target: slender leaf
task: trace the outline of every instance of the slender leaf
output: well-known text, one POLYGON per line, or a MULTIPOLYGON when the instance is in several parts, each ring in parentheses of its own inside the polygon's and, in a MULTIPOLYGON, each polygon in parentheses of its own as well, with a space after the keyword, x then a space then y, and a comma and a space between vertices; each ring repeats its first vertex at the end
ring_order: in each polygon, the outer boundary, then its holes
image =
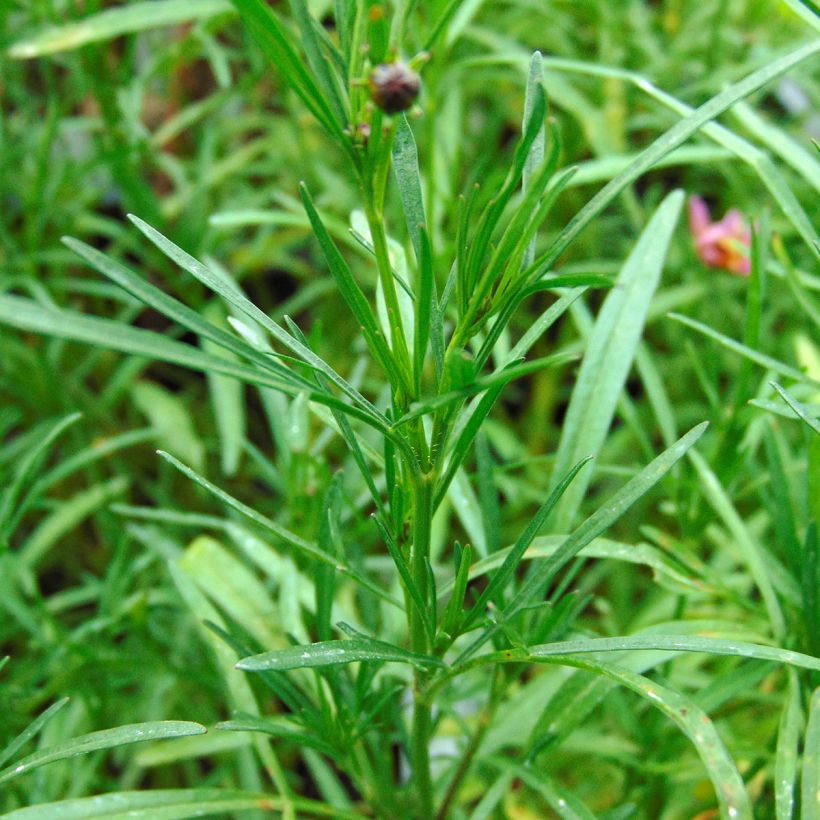
POLYGON ((159 455, 188 477, 229 506, 256 523, 276 535, 291 546, 347 575, 361 585, 398 608, 404 608, 375 583, 346 565, 342 561, 327 554, 316 545, 306 540, 230 495, 166 452, 158 451, 159 455))
POLYGON ((509 618, 533 601, 555 574, 585 546, 609 527, 641 497, 648 492, 697 441, 706 430, 708 423, 703 422, 692 429, 645 467, 608 501, 574 530, 555 553, 538 566, 505 611, 505 617, 509 618))
POLYGON ((4 816, 13 820, 93 820, 98 817, 107 820, 179 820, 216 814, 223 816, 246 812, 281 813, 291 807, 304 816, 317 816, 339 818, 345 820, 360 820, 361 815, 332 807, 320 802, 302 799, 291 800, 277 795, 224 788, 195 788, 191 789, 161 789, 111 793, 92 797, 78 798, 17 809, 4 816))
POLYGON ((442 666, 441 661, 433 657, 409 651, 385 642, 373 639, 355 638, 344 640, 336 640, 292 647, 288 649, 271 651, 243 659, 236 664, 236 668, 247 671, 284 670, 345 664, 365 661, 404 663, 423 668, 442 666))
POLYGON ((820 389, 820 382, 804 373, 771 357, 750 348, 696 320, 676 313, 669 313, 670 317, 683 324, 696 330, 706 336, 713 339, 726 348, 735 352, 764 368, 820 389))
POLYGON ((634 162, 599 191, 570 221, 540 261, 540 269, 547 270, 588 224, 617 196, 661 159, 714 119, 733 105, 795 66, 811 58, 820 51, 820 39, 816 39, 763 66, 727 88, 674 125, 644 150, 634 162))
MULTIPOLYGON (((26 484, 30 479, 39 462, 44 458, 49 448, 66 429, 75 423, 82 417, 82 413, 71 413, 58 420, 51 427, 22 458, 11 481, 7 485, 0 499, 0 547, 7 546, 9 538, 26 505, 20 498, 26 484)), ((0 304, 0 321, 2 321, 2 304, 0 304)))
POLYGON ((365 297, 348 266, 327 232, 308 192, 306 187, 303 183, 299 188, 303 203, 332 275, 342 296, 359 324, 373 354, 395 383, 402 382, 403 376, 379 326, 370 304, 365 297))
POLYGON ((251 715, 239 715, 232 719, 216 724, 215 729, 228 731, 251 732, 258 732, 270 735, 278 739, 291 742, 298 746, 306 746, 334 758, 338 751, 329 743, 297 726, 291 725, 276 719, 251 715))
POLYGON ((805 733, 801 787, 802 820, 816 820, 820 815, 820 686, 814 690, 809 705, 809 715, 805 733))
POLYGON ((0 784, 5 782, 46 764, 100 750, 114 748, 134 743, 160 739, 200 734, 206 732, 206 728, 200 724, 186 721, 155 721, 127 725, 83 735, 35 752, 12 765, 0 771, 0 784))
POLYGON ((777 392, 798 417, 802 419, 815 433, 820 433, 820 418, 814 417, 806 406, 796 399, 777 383, 772 381, 770 384, 777 392))
POLYGON ((792 820, 794 813, 795 793, 798 765, 798 748, 801 725, 800 690, 799 681, 795 672, 790 670, 788 681, 788 691, 785 705, 781 714, 777 742, 774 777, 775 805, 777 820, 792 820))
POLYGON ((226 284, 222 279, 138 217, 129 214, 129 218, 146 237, 171 259, 188 272, 239 310, 261 325, 278 341, 312 367, 320 371, 362 408, 374 419, 386 425, 387 419, 379 411, 325 362, 296 340, 261 310, 243 296, 237 289, 226 284))
MULTIPOLYGON (((156 360, 166 361, 204 372, 218 372, 258 386, 269 387, 292 397, 299 392, 289 383, 253 368, 237 364, 206 353, 190 345, 172 340, 160 334, 127 325, 120 322, 86 315, 72 311, 47 308, 31 300, 16 296, 0 295, 0 323, 57 337, 79 341, 107 349, 111 349, 156 360)), ((311 400, 343 411, 384 432, 386 419, 379 420, 380 414, 351 405, 336 397, 314 391, 310 395, 311 400)))
POLYGON ((487 601, 495 600, 511 579, 527 550, 562 496, 589 459, 583 459, 573 466, 552 491, 506 556, 499 570, 495 573, 469 613, 465 618, 463 626, 466 629, 474 618, 482 613, 487 601))
MULTIPOLYGON (((790 666, 820 671, 820 659, 790 650, 742 641, 728 640, 696 635, 673 635, 654 634, 648 635, 607 638, 594 638, 571 640, 493 653, 492 658, 497 662, 508 661, 513 657, 518 660, 535 661, 553 656, 643 650, 666 650, 678 652, 693 652, 720 655, 735 656, 766 661, 773 661, 790 666)), ((477 663, 483 657, 488 663, 490 656, 481 656, 470 663, 477 663)))
MULTIPOLYGON (((584 458, 598 453, 606 437, 640 340, 651 300, 656 289, 673 231, 677 223, 683 201, 683 192, 677 191, 668 195, 651 218, 608 295, 595 323, 576 382, 564 422, 553 468, 552 485, 556 486, 573 464, 584 458)), ((570 487, 554 509, 553 528, 559 532, 568 531, 574 521, 593 473, 588 472, 570 487)))
POLYGON ((187 0, 152 0, 152 2, 135 2, 127 5, 107 9, 75 22, 49 28, 29 38, 14 43, 7 51, 11 58, 28 59, 78 48, 89 43, 106 40, 122 35, 154 28, 175 26, 189 21, 205 19, 224 13, 234 13, 228 0, 197 0, 196 4, 187 0))
POLYGON ((51 718, 70 701, 67 697, 57 701, 46 709, 39 715, 16 737, 0 752, 0 766, 12 759, 21 748, 41 731, 51 718))
POLYGON ((762 545, 754 538, 746 524, 735 508, 722 485, 703 457, 696 450, 691 450, 688 455, 698 473, 705 498, 716 511, 732 534, 736 545, 749 569, 765 603, 774 634, 781 640, 785 633, 785 622, 772 579, 770 566, 766 561, 762 545))

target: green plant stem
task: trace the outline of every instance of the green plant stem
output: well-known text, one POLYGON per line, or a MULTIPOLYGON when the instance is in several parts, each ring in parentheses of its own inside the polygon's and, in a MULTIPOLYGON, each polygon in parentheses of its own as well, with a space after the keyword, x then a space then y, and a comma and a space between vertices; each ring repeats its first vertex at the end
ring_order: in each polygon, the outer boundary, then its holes
MULTIPOLYGON (((430 701, 424 697, 430 673, 418 668, 414 674, 414 704, 412 734, 410 754, 413 780, 418 801, 418 817, 424 820, 433 817, 433 795, 429 753, 429 743, 432 726, 432 714, 430 701)), ((432 497, 434 474, 432 470, 418 475, 414 481, 414 510, 413 514, 411 568, 414 580, 424 601, 428 601, 428 566, 432 521, 432 497)), ((411 643, 413 651, 425 653, 429 651, 429 642, 421 617, 414 606, 408 609, 411 643)))
POLYGON ((436 815, 436 820, 446 820, 451 806, 456 798, 474 757, 479 748, 490 725, 500 700, 500 695, 502 688, 498 683, 502 673, 497 665, 494 670, 492 684, 489 701, 481 713, 478 724, 463 754, 457 769, 451 781, 441 805, 436 815))

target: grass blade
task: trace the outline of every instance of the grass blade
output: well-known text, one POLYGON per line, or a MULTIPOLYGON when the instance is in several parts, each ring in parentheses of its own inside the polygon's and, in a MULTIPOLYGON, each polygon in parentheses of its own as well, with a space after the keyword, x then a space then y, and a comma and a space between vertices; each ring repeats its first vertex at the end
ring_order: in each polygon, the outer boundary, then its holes
POLYGON ((333 746, 312 734, 303 730, 297 726, 287 725, 283 722, 270 718, 251 715, 240 715, 230 720, 218 723, 214 728, 218 730, 241 732, 258 732, 270 735, 278 740, 292 743, 298 747, 303 745, 334 758, 338 752, 333 746))
POLYGON ((555 574, 585 546, 602 533, 641 497, 649 491, 698 440, 706 430, 708 423, 703 422, 692 429, 643 469, 607 502, 575 529, 554 554, 533 570, 527 582, 505 610, 505 617, 510 618, 535 599, 555 574))
POLYGON ((143 234, 167 256, 236 308, 264 327, 274 338, 312 367, 324 373, 334 384, 374 418, 386 426, 389 424, 386 417, 338 374, 325 362, 296 340, 268 316, 234 288, 226 284, 222 279, 138 217, 129 214, 130 219, 143 234))
MULTIPOLYGON (((668 195, 652 216, 609 293, 594 325, 563 424, 561 438, 555 458, 552 483, 556 485, 571 467, 581 459, 598 453, 607 434, 636 352, 652 298, 659 281, 662 268, 683 201, 683 192, 677 191, 668 195)), ((554 513, 553 526, 558 533, 568 531, 574 521, 591 478, 591 470, 573 484, 559 501, 554 513)))
POLYGON ((273 66, 278 71, 324 128, 343 146, 349 146, 349 142, 343 132, 344 124, 338 120, 305 65, 301 56, 293 46, 291 35, 283 25, 275 11, 259 0, 232 0, 244 23, 273 66))
POLYGON ((404 663, 423 668, 442 666, 441 662, 434 657, 412 652, 379 640, 360 638, 327 641, 263 653, 243 659, 236 664, 236 668, 246 671, 285 670, 330 666, 358 662, 393 662, 404 663))
POLYGON ((301 183, 300 192, 304 206, 331 273, 341 294, 360 326, 372 353, 394 383, 402 381, 405 377, 384 337, 372 308, 352 274, 349 267, 329 235, 316 209, 305 185, 301 183))
POLYGON ((145 279, 111 258, 84 243, 66 236, 62 242, 84 259, 95 269, 116 283, 144 303, 203 338, 276 374, 301 386, 311 388, 310 383, 298 374, 292 372, 271 357, 265 355, 245 341, 208 321, 198 313, 151 284, 145 279))
POLYGON ((795 792, 798 764, 798 748, 801 725, 800 692, 799 680, 794 672, 790 672, 788 680, 788 692, 786 702, 781 715, 778 733, 774 777, 776 820, 792 820, 794 812, 795 792))
MULTIPOLYGON (((134 327, 115 321, 82 314, 71 310, 47 308, 31 300, 16 296, 0 295, 0 323, 57 337, 79 341, 106 349, 111 349, 156 360, 171 362, 197 371, 222 373, 254 385, 272 388, 292 397, 299 392, 290 384, 253 368, 237 364, 206 353, 190 345, 170 339, 160 334, 134 327)), ((332 395, 314 392, 308 394, 311 400, 345 412, 386 433, 386 417, 383 422, 378 420, 379 415, 349 404, 332 395)))
POLYGON ((690 739, 704 764, 717 796, 721 811, 721 817, 736 820, 753 820, 752 810, 743 780, 710 719, 696 704, 693 700, 640 674, 609 664, 565 655, 560 662, 603 675, 632 690, 670 718, 690 739))
MULTIPOLYGON (((801 653, 776 647, 742 641, 727 640, 695 635, 653 635, 582 639, 559 642, 530 647, 524 650, 512 650, 522 653, 522 660, 533 660, 559 655, 644 650, 666 650, 678 652, 692 652, 741 657, 766 661, 773 661, 795 667, 820 671, 820 659, 801 653)), ((497 660, 510 657, 505 652, 495 653, 497 660)))
POLYGON ((28 59, 79 48, 89 43, 103 41, 122 35, 160 27, 173 26, 195 20, 207 19, 219 14, 235 12, 227 0, 197 0, 196 4, 188 0, 153 0, 153 2, 138 2, 108 9, 75 22, 47 29, 29 38, 14 43, 7 51, 11 58, 28 59))
POLYGON ((226 504, 265 529, 271 532, 293 547, 347 575, 378 596, 399 608, 404 608, 376 584, 346 565, 341 560, 328 555, 316 545, 304 539, 230 495, 166 452, 158 451, 160 456, 193 481, 226 504))
POLYGON ((415 253, 417 261, 421 259, 422 245, 421 231, 427 228, 418 162, 418 156, 415 138, 405 115, 402 114, 396 118, 396 130, 393 146, 393 168, 408 231, 415 253))
POLYGON ((26 506, 25 499, 21 503, 20 498, 24 488, 35 470, 40 460, 44 458, 49 448, 64 431, 81 418, 82 414, 77 412, 65 416, 56 422, 34 447, 30 450, 20 462, 13 478, 7 486, 0 500, 0 548, 8 545, 8 540, 15 526, 26 506))
POLYGON ((496 599, 511 579, 527 550, 563 494, 589 459, 583 459, 576 464, 562 479, 554 489, 510 550, 501 566, 493 576, 464 620, 463 628, 467 629, 473 620, 482 613, 484 607, 488 601, 496 599))
POLYGON ((677 123, 652 143, 628 168, 613 179, 592 198, 570 221, 541 260, 540 270, 549 270, 556 260, 586 226, 617 196, 657 162, 718 116, 735 104, 790 69, 820 52, 820 39, 816 39, 753 72, 743 79, 727 88, 677 123))
POLYGON ((235 813, 256 812, 283 812, 291 808, 306 816, 334 817, 343 820, 360 820, 361 815, 307 799, 293 799, 261 792, 253 792, 222 788, 196 788, 192 789, 160 789, 112 793, 91 797, 78 798, 17 809, 4 816, 13 820, 92 820, 99 818, 106 820, 177 820, 216 814, 224 816, 235 813))
POLYGON ((35 737, 50 719, 69 702, 69 698, 65 697, 50 706, 39 715, 0 752, 0 768, 8 760, 13 758, 20 749, 30 740, 35 737))
POLYGON ((670 313, 669 317, 713 339, 726 348, 735 352, 764 368, 820 389, 820 382, 804 373, 771 357, 750 348, 700 322, 677 313, 670 313))
POLYGON ((785 633, 785 620, 773 585, 769 566, 766 562, 762 546, 755 540, 746 524, 738 513, 720 482, 703 457, 693 449, 688 455, 698 473, 705 498, 717 513, 733 536, 738 549, 748 567, 765 603, 770 622, 775 636, 781 639, 785 633))
POLYGON ((805 733, 801 791, 802 813, 802 820, 816 820, 820 815, 820 686, 813 691, 809 706, 809 715, 805 733))
POLYGON ((820 433, 820 419, 813 417, 810 413, 808 408, 792 396, 776 382, 773 381, 769 384, 774 388, 784 401, 794 412, 802 420, 816 433, 820 433))
POLYGON ((112 729, 89 733, 51 747, 39 750, 0 772, 0 783, 4 783, 36 768, 57 761, 100 750, 114 748, 145 741, 202 734, 206 732, 206 728, 198 723, 183 721, 156 721, 126 725, 112 729))

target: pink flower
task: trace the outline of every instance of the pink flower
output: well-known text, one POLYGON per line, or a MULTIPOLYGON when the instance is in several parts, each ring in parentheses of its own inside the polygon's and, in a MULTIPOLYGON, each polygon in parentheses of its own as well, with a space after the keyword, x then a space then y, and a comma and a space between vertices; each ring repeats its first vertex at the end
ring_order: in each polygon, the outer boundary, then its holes
POLYGON ((730 209, 719 222, 711 222, 711 215, 706 203, 701 197, 693 196, 689 200, 689 223, 698 256, 707 267, 722 269, 739 276, 748 276, 751 271, 750 249, 751 245, 751 230, 738 209, 730 209))

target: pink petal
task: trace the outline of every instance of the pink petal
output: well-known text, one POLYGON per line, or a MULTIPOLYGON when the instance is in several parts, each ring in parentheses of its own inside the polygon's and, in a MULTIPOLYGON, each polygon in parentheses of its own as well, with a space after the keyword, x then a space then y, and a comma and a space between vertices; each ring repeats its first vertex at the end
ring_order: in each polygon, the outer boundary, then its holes
POLYGON ((703 198, 696 196, 689 197, 689 222, 691 231, 696 237, 706 229, 710 222, 710 214, 708 206, 703 198))

